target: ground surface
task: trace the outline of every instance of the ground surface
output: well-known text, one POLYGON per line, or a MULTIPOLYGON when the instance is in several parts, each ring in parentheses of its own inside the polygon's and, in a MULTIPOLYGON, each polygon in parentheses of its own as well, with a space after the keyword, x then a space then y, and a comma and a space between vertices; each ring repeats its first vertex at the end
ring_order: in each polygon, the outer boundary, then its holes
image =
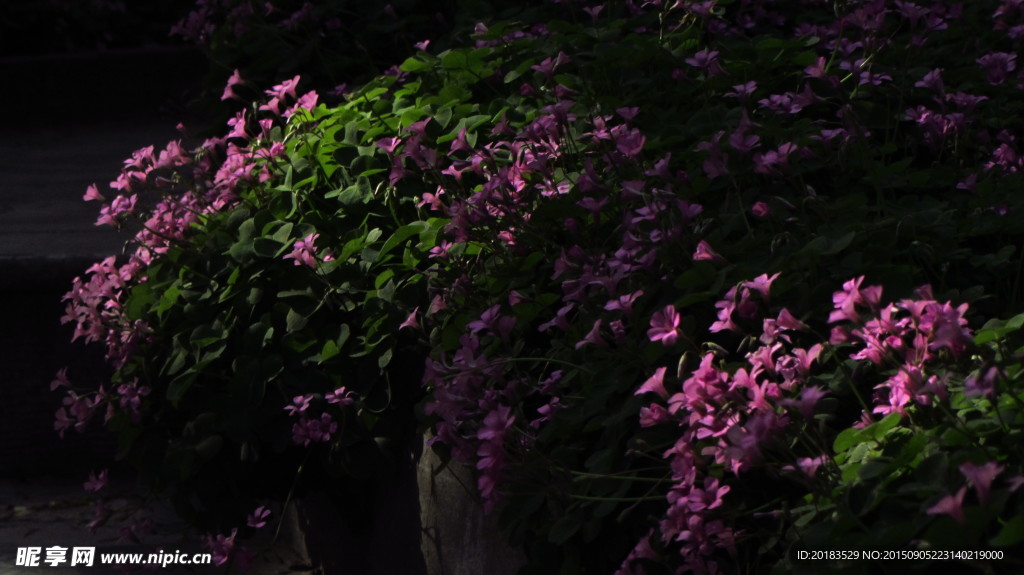
MULTIPOLYGON (((146 514, 136 513, 145 500, 128 489, 115 487, 103 489, 111 492, 103 496, 86 492, 80 482, 58 477, 37 477, 30 481, 16 480, 0 480, 0 575, 56 575, 122 573, 127 572, 100 564, 100 553, 131 553, 148 555, 163 550, 167 553, 178 551, 189 554, 205 552, 199 545, 199 535, 182 523, 164 503, 155 500, 146 505, 146 514), (53 567, 44 563, 36 567, 16 565, 18 548, 58 546, 68 548, 79 546, 96 548, 96 559, 92 567, 62 565, 53 567), (148 517, 152 523, 153 533, 139 533, 137 540, 132 540, 123 529, 133 517, 148 517), (93 529, 88 526, 94 519, 98 500, 113 514, 109 521, 93 529)), ((266 539, 250 574, 255 575, 313 575, 308 558, 298 550, 294 525, 287 522, 278 542, 272 545, 266 539)), ((154 570, 168 575, 178 573, 217 574, 230 572, 224 567, 171 565, 154 570)))

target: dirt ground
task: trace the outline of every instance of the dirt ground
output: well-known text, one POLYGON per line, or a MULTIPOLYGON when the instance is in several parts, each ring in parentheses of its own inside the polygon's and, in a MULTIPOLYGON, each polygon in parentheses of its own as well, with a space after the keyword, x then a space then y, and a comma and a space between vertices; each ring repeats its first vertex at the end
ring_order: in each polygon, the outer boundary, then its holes
MULTIPOLYGON (((153 566, 131 570, 100 564, 100 553, 138 553, 148 555, 163 551, 167 554, 178 552, 190 554, 206 552, 200 546, 200 535, 183 524, 166 505, 156 501, 145 506, 150 512, 143 514, 140 510, 146 500, 127 489, 111 486, 96 494, 85 492, 82 482, 58 478, 47 477, 28 480, 0 480, 0 575, 103 575, 107 573, 141 572, 218 574, 243 573, 240 569, 209 565, 196 566, 170 565, 165 567, 153 566), (73 547, 96 547, 93 566, 69 566, 73 547), (18 549, 41 547, 39 566, 18 566, 18 549), (140 533, 133 541, 124 528, 132 521, 147 516, 152 524, 152 533, 140 533), (57 566, 46 565, 46 548, 55 546, 67 548, 66 562, 57 566), (96 506, 99 499, 111 515, 108 521, 91 529, 89 525, 96 516, 96 506)), ((250 573, 254 575, 315 575, 296 529, 289 529, 288 519, 277 542, 259 541, 252 548, 258 552, 250 573)))

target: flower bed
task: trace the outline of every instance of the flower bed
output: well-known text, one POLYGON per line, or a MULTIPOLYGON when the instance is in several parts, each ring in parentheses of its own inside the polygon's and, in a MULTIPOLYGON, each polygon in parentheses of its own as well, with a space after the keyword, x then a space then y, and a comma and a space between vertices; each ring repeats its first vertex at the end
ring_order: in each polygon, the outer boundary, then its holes
MULTIPOLYGON (((1000 551, 977 560, 952 557, 963 570, 1003 569, 1021 562, 1020 484, 1021 234, 1017 141, 1019 12, 1015 3, 708 2, 539 5, 516 19, 476 25, 471 44, 431 53, 427 47, 328 107, 295 76, 236 113, 224 133, 197 146, 139 150, 109 192, 91 188, 86 198, 102 202, 101 223, 137 229, 128 258, 96 264, 67 297, 78 337, 105 343, 116 380, 90 392, 72 390, 58 425, 78 428, 98 414, 122 437, 124 453, 145 462, 196 522, 224 534, 260 503, 327 484, 352 498, 387 469, 394 450, 418 425, 433 428, 435 451, 475 468, 478 497, 530 560, 523 572, 814 572, 821 563, 801 562, 797 551, 829 548, 1000 551)), ((843 572, 870 571, 872 563, 843 556, 830 564, 843 572)), ((228 562, 235 538, 210 539, 228 562)), ((245 88, 244 75, 235 75, 224 97, 245 88)), ((928 569, 927 561, 906 561, 904 569, 928 569)))

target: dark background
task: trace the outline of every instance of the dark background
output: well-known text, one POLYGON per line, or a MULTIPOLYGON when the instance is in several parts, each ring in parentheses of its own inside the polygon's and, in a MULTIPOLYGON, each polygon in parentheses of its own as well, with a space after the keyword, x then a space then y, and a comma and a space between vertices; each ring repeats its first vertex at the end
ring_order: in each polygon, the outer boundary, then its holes
POLYGON ((82 435, 70 431, 62 441, 53 430, 53 416, 64 395, 50 391, 49 384, 58 370, 68 366, 70 377, 88 387, 108 376, 100 345, 71 344, 72 326, 59 324, 65 308, 62 299, 73 279, 95 261, 117 253, 125 238, 111 229, 93 226, 99 206, 80 200, 88 185, 95 183, 103 190, 117 175, 124 159, 143 145, 161 146, 181 136, 174 127, 187 116, 187 103, 199 94, 208 64, 200 49, 169 37, 169 30, 187 12, 192 0, 149 1, 67 0, 6 0, 0 10, 0 127, 0 438, 0 477, 24 478, 46 473, 81 475, 81 470, 95 468, 112 453, 110 434, 100 432, 98 420, 93 432, 82 435))

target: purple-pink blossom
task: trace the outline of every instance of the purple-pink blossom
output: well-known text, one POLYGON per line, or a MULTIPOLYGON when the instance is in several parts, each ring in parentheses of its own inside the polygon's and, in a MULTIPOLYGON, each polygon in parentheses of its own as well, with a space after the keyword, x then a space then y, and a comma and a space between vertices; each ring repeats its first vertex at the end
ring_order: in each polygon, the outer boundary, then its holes
POLYGON ((649 340, 653 342, 660 341, 663 345, 668 346, 674 345, 681 334, 679 330, 680 317, 676 309, 673 305, 668 305, 663 310, 655 312, 652 316, 650 322, 650 327, 647 333, 649 340))
POLYGON ((267 524, 267 520, 271 514, 271 510, 263 506, 258 506, 247 518, 247 526, 258 529, 263 527, 267 524))
POLYGON ((232 529, 230 535, 217 534, 216 536, 208 534, 203 537, 203 547, 210 551, 214 565, 220 566, 226 564, 233 554, 235 549, 235 538, 237 535, 237 529, 232 529))
POLYGON ((988 461, 980 466, 970 462, 966 462, 960 465, 958 469, 968 480, 974 488, 978 496, 979 501, 983 504, 988 503, 991 490, 991 485, 995 478, 1004 471, 1005 466, 993 461, 988 461))
POLYGON ((943 497, 937 502, 927 509, 926 513, 930 515, 949 515, 958 521, 962 525, 966 523, 966 517, 963 508, 963 500, 966 493, 967 487, 963 485, 956 493, 947 495, 943 497))
POLYGON ((979 65, 984 69, 988 83, 992 85, 1000 85, 1005 82, 1009 73, 1016 69, 1016 54, 1003 52, 995 52, 984 55, 976 60, 979 65))
POLYGON ((664 383, 664 379, 667 367, 658 367, 652 376, 647 379, 634 394, 639 395, 651 392, 655 393, 663 399, 668 399, 668 393, 665 388, 664 383))
POLYGON ((238 96, 234 89, 237 86, 245 84, 245 83, 238 69, 235 69, 230 77, 229 77, 222 95, 220 99, 222 100, 235 99, 242 100, 242 98, 238 96))
POLYGON ((330 404, 345 407, 354 404, 356 396, 355 392, 349 390, 344 386, 342 386, 325 395, 326 401, 330 404))
POLYGON ((108 485, 108 470, 104 469, 97 474, 90 470, 88 481, 83 484, 84 491, 93 492, 99 492, 108 485))
MULTIPOLYGON (((292 259, 297 267, 303 265, 315 269, 317 266, 317 259, 316 255, 317 251, 315 243, 320 234, 313 233, 300 240, 294 242, 292 251, 288 254, 284 256, 284 259, 292 259)), ((325 261, 329 261, 329 256, 324 258, 325 261)))
POLYGON ((685 59, 685 63, 693 67, 700 68, 703 73, 709 78, 724 75, 725 72, 718 60, 719 52, 706 48, 685 59))
POLYGON ((726 260, 716 252, 706 240, 700 240, 698 243, 692 256, 692 261, 709 261, 715 263, 721 263, 726 260))

